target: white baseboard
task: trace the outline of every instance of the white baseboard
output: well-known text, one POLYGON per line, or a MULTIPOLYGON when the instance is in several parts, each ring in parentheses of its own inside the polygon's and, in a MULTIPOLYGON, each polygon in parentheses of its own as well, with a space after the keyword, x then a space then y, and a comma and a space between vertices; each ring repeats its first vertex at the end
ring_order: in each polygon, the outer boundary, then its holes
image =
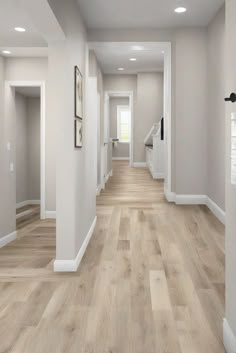
POLYGON ((132 167, 137 168, 147 168, 147 163, 145 162, 133 162, 132 165, 132 167))
POLYGON ((212 200, 208 197, 207 196, 207 200, 206 204, 211 211, 220 221, 221 222, 225 225, 225 211, 224 211, 212 200))
POLYGON ((205 195, 182 195, 176 194, 176 196, 175 201, 177 205, 206 205, 207 200, 207 196, 205 195))
POLYGON ((168 202, 174 202, 178 205, 206 205, 217 218, 221 223, 225 224, 225 211, 224 211, 213 201, 207 196, 205 195, 180 195, 173 192, 169 192, 165 187, 164 189, 164 193, 166 198, 168 202))
POLYGON ((46 211, 45 214, 45 218, 48 219, 56 219, 56 211, 46 211))
POLYGON ((164 173, 152 173, 153 179, 164 179, 165 177, 164 173))
POLYGON ((0 238, 0 248, 1 248, 13 241, 16 240, 17 236, 17 232, 15 231, 7 235, 0 238))
POLYGON ((16 219, 18 219, 27 215, 31 214, 33 212, 31 208, 30 210, 27 210, 23 212, 16 214, 16 219))
POLYGON ((128 161, 131 159, 128 157, 113 157, 112 160, 117 161, 128 161))
POLYGON ((223 325, 223 336, 224 346, 227 353, 235 353, 236 351, 236 338, 230 326, 229 325, 228 321, 225 319, 224 318, 223 325))
POLYGON ((16 204, 16 209, 26 206, 31 205, 40 205, 40 200, 26 200, 22 202, 16 204))
POLYGON ((76 272, 78 268, 89 243, 94 232, 94 231, 96 224, 97 217, 96 216, 84 241, 75 259, 71 260, 55 260, 54 263, 54 272, 76 272))

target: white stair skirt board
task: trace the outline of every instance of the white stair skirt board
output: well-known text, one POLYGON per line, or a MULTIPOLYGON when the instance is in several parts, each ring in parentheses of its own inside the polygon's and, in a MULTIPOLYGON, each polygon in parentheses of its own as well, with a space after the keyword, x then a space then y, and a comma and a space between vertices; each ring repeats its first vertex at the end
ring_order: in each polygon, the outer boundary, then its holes
POLYGON ((131 159, 128 157, 113 157, 112 160, 117 161, 128 161, 131 159))
POLYGON ((79 266, 81 261, 94 232, 94 231, 96 224, 97 218, 96 216, 84 241, 75 259, 71 260, 55 260, 54 263, 54 272, 76 272, 79 266))
POLYGON ((225 211, 224 211, 212 200, 208 197, 207 199, 207 203, 206 204, 211 211, 220 221, 221 222, 225 225, 225 211))
POLYGON ((153 178, 159 180, 160 179, 164 179, 165 177, 163 173, 152 173, 153 178))
POLYGON ((132 167, 137 168, 147 168, 147 163, 145 162, 134 162, 132 165, 132 167))
POLYGON ((40 205, 40 200, 27 200, 16 204, 16 209, 26 206, 31 205, 40 205))
POLYGON ((223 325, 223 336, 224 346, 227 353, 235 353, 236 351, 236 337, 235 337, 233 332, 230 327, 227 320, 225 319, 224 318, 223 325))
POLYGON ((96 190, 96 194, 97 196, 100 195, 101 190, 101 188, 102 190, 101 185, 98 185, 96 190))
POLYGON ((16 240, 17 236, 17 232, 15 231, 5 236, 0 238, 0 248, 1 248, 13 241, 16 240))
POLYGON ((46 219, 56 219, 56 211, 46 211, 45 214, 46 219))
POLYGON ((106 175, 105 179, 105 183, 107 183, 109 179, 113 174, 113 170, 112 170, 106 175))

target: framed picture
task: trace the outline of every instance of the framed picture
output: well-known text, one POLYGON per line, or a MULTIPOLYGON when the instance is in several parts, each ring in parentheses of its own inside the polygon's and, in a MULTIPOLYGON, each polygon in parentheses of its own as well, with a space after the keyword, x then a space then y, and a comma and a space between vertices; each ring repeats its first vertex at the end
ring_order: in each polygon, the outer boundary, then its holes
POLYGON ((76 65, 75 68, 75 79, 74 77, 75 83, 75 117, 82 119, 83 119, 83 78, 81 73, 78 67, 76 65))
POLYGON ((82 148, 83 142, 83 129, 82 120, 78 119, 75 119, 75 128, 74 126, 75 132, 75 148, 82 148))

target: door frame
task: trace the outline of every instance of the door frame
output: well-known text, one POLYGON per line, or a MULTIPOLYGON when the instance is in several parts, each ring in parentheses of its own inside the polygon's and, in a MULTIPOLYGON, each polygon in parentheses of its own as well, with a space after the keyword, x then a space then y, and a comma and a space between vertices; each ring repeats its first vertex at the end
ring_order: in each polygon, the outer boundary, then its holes
POLYGON ((45 81, 6 81, 6 85, 9 90, 9 88, 24 87, 40 87, 40 219, 46 219, 46 174, 45 170, 46 160, 46 142, 45 138, 46 132, 45 134, 46 126, 45 128, 46 122, 46 103, 45 105, 46 100, 45 81))
POLYGON ((133 106, 134 102, 134 98, 133 100, 134 95, 133 91, 114 91, 110 90, 112 91, 105 91, 105 95, 104 104, 105 106, 103 111, 108 113, 104 114, 104 125, 106 130, 106 126, 108 130, 107 133, 109 137, 110 135, 109 122, 109 102, 110 98, 129 98, 129 104, 131 112, 130 132, 129 157, 129 164, 132 168, 133 164, 133 125, 134 127, 133 120, 133 116, 134 108, 133 106), (106 119, 108 119, 107 123, 106 119))

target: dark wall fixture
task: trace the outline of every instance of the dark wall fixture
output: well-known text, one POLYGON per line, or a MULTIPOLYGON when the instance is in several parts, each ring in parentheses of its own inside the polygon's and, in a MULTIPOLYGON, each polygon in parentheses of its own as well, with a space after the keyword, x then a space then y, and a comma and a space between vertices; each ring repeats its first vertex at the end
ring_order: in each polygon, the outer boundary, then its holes
POLYGON ((230 102, 235 103, 236 101, 236 93, 231 93, 230 97, 226 98, 225 99, 226 102, 230 102))

